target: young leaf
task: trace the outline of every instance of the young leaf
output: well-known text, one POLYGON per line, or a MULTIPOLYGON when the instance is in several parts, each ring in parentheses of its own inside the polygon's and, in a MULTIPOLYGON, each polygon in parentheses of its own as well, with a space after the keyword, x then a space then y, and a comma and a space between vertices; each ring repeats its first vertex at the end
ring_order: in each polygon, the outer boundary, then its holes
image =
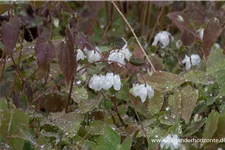
POLYGON ((161 109, 164 101, 164 97, 163 94, 159 93, 160 92, 155 92, 154 96, 153 97, 149 102, 148 107, 148 109, 151 115, 154 115, 160 112, 161 109))
POLYGON ((10 19, 9 22, 3 21, 1 25, 1 37, 5 47, 6 53, 6 54, 10 55, 12 52, 14 48, 15 48, 19 33, 20 29, 20 23, 18 18, 16 17, 14 17, 10 19))
POLYGON ((173 119, 174 118, 180 119, 181 115, 181 105, 182 99, 180 91, 178 90, 179 89, 175 90, 174 94, 170 96, 169 97, 168 101, 168 105, 171 111, 171 115, 173 119))
POLYGON ((74 39, 71 32, 69 28, 66 28, 66 34, 65 41, 62 41, 58 47, 57 47, 59 63, 60 67, 61 70, 67 83, 68 85, 74 72, 76 67, 76 59, 74 49, 74 42, 73 44, 74 39))
POLYGON ((170 91, 175 88, 179 86, 185 82, 185 80, 178 75, 167 72, 161 71, 156 71, 158 72, 154 72, 152 76, 150 76, 147 74, 142 77, 139 78, 139 80, 141 83, 145 83, 146 81, 149 85, 153 86, 154 89, 161 91, 170 91))
POLYGON ((211 48, 215 42, 218 37, 221 33, 223 29, 222 29, 219 19, 215 18, 214 18, 210 20, 209 21, 206 26, 204 30, 203 41, 202 50, 203 48, 203 57, 207 60, 208 57, 210 53, 211 48))
POLYGON ((190 119, 196 103, 198 98, 198 90, 195 90, 189 85, 181 89, 182 103, 181 103, 182 108, 181 112, 182 110, 182 117, 185 121, 186 124, 188 124, 190 119))
POLYGON ((56 48, 52 41, 42 36, 37 39, 37 42, 35 46, 36 57, 37 57, 39 69, 46 71, 47 67, 49 63, 53 58, 55 54, 56 48))

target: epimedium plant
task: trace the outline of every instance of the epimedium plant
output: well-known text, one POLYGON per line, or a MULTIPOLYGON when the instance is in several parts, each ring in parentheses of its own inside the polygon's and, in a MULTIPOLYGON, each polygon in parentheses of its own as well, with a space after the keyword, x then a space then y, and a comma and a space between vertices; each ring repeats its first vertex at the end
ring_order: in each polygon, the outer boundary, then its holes
MULTIPOLYGON (((96 150, 163 149, 212 149, 224 147, 224 141, 208 142, 181 142, 181 139, 220 139, 224 138, 225 105, 224 100, 224 54, 218 43, 214 44, 223 30, 223 19, 215 16, 207 21, 194 24, 195 18, 188 17, 182 12, 171 12, 167 10, 168 16, 181 32, 171 32, 160 30, 155 32, 159 19, 157 18, 150 37, 138 38, 135 32, 136 27, 131 28, 130 20, 129 7, 123 7, 123 3, 117 2, 22 2, 1 4, 1 12, 6 18, 1 24, 1 47, 2 51, 0 65, 1 69, 0 80, 0 149, 44 149, 92 149, 96 150), (113 14, 102 5, 109 6, 116 11, 114 23, 105 26, 98 23, 104 22, 104 16, 106 22, 113 21, 113 14), (124 31, 116 24, 126 22, 124 31), (131 29, 129 34, 126 28, 131 29), (124 34, 128 37, 121 38, 124 34), (181 35, 179 39, 176 34, 181 35), (155 35, 154 40, 150 38, 155 35)), ((143 12, 151 8, 160 10, 159 17, 166 9, 175 5, 168 3, 147 2, 148 6, 144 7, 143 12)), ((141 30, 151 23, 140 20, 141 30)), ((186 12, 191 13, 195 8, 190 8, 188 2, 186 12)), ((126 2, 125 6, 133 6, 132 2, 126 2)), ((196 5, 200 9, 205 5, 196 5)), ((130 9, 135 12, 135 8, 130 9)))

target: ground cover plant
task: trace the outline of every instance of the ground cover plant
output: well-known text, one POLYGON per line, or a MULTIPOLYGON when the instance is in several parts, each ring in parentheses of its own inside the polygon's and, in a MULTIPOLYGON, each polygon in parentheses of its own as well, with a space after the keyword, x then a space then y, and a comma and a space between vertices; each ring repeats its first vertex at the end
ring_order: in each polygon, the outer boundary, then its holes
POLYGON ((225 58, 224 43, 225 3, 212 1, 204 2, 175 2, 145 1, 95 2, 87 1, 83 2, 50 1, 0 2, 0 31, 1 35, 0 46, 0 149, 7 150, 128 150, 144 150, 183 149, 192 150, 205 149, 209 150, 216 149, 221 150, 225 148, 225 58))

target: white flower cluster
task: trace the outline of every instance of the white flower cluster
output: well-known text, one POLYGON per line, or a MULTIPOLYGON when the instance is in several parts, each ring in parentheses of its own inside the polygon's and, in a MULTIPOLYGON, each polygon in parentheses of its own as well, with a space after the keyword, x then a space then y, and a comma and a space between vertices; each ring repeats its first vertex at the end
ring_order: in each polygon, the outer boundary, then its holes
POLYGON ((95 50, 87 50, 86 46, 84 49, 84 50, 87 55, 88 61, 89 62, 91 63, 101 60, 101 58, 102 58, 100 49, 97 47, 95 47, 95 50))
POLYGON ((182 61, 183 65, 184 63, 187 71, 189 68, 190 70, 191 66, 195 66, 195 65, 199 66, 200 65, 201 59, 199 55, 197 54, 192 54, 191 57, 188 57, 186 54, 185 57, 182 61))
POLYGON ((162 141, 160 144, 160 147, 163 148, 167 149, 170 148, 172 150, 178 149, 180 144, 180 140, 178 136, 175 134, 168 134, 162 141))
MULTIPOLYGON (((122 38, 124 40, 125 44, 122 48, 123 49, 120 49, 112 50, 109 55, 108 60, 108 61, 114 61, 120 63, 117 65, 121 66, 126 64, 125 59, 128 61, 129 61, 132 55, 128 48, 127 47, 127 42, 126 40, 122 38)), ((112 62, 108 62, 110 63, 112 62)))
POLYGON ((138 95, 141 99, 142 103, 143 103, 146 101, 147 95, 150 100, 154 95, 154 90, 150 85, 146 84, 134 84, 131 92, 136 98, 138 95))
POLYGON ((155 46, 159 43, 160 43, 162 48, 164 48, 169 45, 170 42, 174 40, 173 36, 168 32, 166 31, 160 31, 155 37, 153 43, 151 44, 155 46))
POLYGON ((90 88, 95 90, 96 91, 101 91, 99 90, 103 89, 107 90, 113 86, 116 91, 117 89, 117 91, 121 89, 122 84, 120 78, 120 76, 118 74, 108 73, 104 76, 102 75, 98 75, 94 74, 90 80, 89 85, 90 88))

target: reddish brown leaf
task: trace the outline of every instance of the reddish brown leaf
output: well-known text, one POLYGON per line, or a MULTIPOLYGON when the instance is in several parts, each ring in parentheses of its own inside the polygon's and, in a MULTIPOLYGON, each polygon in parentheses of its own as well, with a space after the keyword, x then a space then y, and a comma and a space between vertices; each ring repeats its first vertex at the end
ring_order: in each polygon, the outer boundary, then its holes
POLYGON ((194 42, 196 38, 195 39, 195 35, 192 31, 188 30, 185 29, 181 35, 180 40, 182 41, 183 45, 190 45, 194 42))
POLYGON ((37 57, 39 68, 40 69, 45 71, 49 62, 52 60, 55 54, 56 48, 52 41, 48 39, 47 39, 44 37, 39 37, 37 40, 37 42, 35 46, 36 57, 37 57))
POLYGON ((178 11, 176 12, 172 12, 167 15, 170 20, 172 20, 173 23, 178 27, 180 31, 184 31, 185 29, 189 29, 188 25, 190 24, 189 17, 185 14, 182 12, 178 11))
POLYGON ((66 32, 66 40, 61 42, 57 49, 58 53, 58 56, 60 68, 63 75, 68 85, 74 72, 76 67, 76 59, 74 50, 73 37, 70 30, 67 27, 66 32))
POLYGON ((2 40, 4 44, 6 52, 7 55, 11 54, 16 45, 17 39, 18 39, 18 35, 20 30, 20 23, 17 17, 14 17, 10 19, 9 22, 4 21, 2 22, 1 33, 2 40))
POLYGON ((203 56, 206 60, 208 56, 209 56, 211 48, 220 34, 221 34, 222 30, 221 24, 219 20, 220 19, 214 18, 210 20, 209 21, 206 26, 204 30, 203 41, 203 46, 202 44, 203 52, 203 56))
POLYGON ((82 48, 86 47, 88 50, 92 50, 96 47, 94 43, 94 42, 89 39, 86 39, 86 36, 82 33, 78 33, 80 34, 76 34, 76 40, 75 40, 77 45, 81 48, 82 48))

